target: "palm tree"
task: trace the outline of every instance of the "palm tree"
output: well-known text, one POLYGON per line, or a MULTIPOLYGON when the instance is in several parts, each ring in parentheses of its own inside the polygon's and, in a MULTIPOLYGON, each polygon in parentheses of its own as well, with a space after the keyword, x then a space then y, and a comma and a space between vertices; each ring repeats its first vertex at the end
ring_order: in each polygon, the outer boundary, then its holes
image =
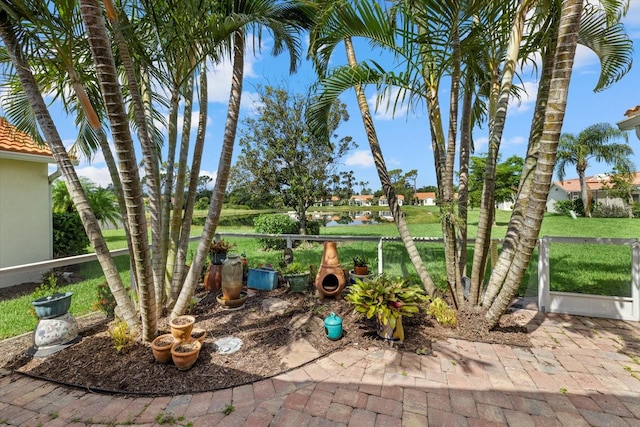
POLYGON ((591 217, 591 196, 586 181, 585 173, 591 160, 612 165, 622 171, 629 171, 634 168, 629 158, 633 153, 633 149, 627 144, 628 134, 606 123, 599 123, 590 126, 581 131, 578 135, 563 133, 560 138, 557 156, 556 172, 559 180, 564 182, 565 170, 568 166, 574 166, 580 183, 581 197, 586 217, 591 217), (624 139, 624 143, 614 142, 619 139, 624 139))

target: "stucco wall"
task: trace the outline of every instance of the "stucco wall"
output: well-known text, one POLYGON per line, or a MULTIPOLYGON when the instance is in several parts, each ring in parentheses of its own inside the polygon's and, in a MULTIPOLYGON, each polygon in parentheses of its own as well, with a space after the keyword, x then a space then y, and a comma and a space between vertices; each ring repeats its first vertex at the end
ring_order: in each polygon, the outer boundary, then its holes
MULTIPOLYGON (((46 163, 31 162, 0 158, 0 267, 6 267, 51 259, 52 255, 51 206, 48 179, 48 167, 46 163)), ((0 287, 4 287, 25 282, 40 282, 42 271, 33 273, 22 273, 0 278, 0 287)))

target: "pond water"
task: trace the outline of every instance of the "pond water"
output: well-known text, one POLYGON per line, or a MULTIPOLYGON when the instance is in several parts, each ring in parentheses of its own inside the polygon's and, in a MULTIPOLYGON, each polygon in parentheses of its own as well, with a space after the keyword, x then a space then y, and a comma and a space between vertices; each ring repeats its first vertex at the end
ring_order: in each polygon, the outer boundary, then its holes
MULTIPOLYGON (((325 227, 338 226, 344 226, 367 225, 390 222, 394 222, 390 211, 382 211, 378 212, 366 211, 348 211, 338 213, 316 212, 312 212, 307 215, 307 219, 318 221, 325 227)), ((253 226, 253 221, 259 214, 250 214, 248 215, 239 215, 228 217, 220 217, 219 226, 253 226)), ((200 225, 204 224, 204 218, 197 218, 194 223, 200 225)), ((295 213, 290 211, 288 215, 295 220, 297 217, 295 213)))

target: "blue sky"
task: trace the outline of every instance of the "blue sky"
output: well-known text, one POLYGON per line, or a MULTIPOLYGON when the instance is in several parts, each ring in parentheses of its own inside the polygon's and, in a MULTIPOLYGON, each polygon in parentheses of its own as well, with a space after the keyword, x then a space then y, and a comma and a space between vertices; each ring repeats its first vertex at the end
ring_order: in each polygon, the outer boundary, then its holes
MULTIPOLYGON (((580 46, 576 58, 563 131, 576 134, 589 125, 600 122, 607 122, 613 125, 624 118, 624 112, 640 103, 640 5, 640 0, 631 0, 630 10, 624 21, 627 32, 635 43, 634 66, 623 79, 605 91, 594 93, 599 71, 599 63, 594 53, 580 46)), ((395 118, 385 111, 376 112, 374 118, 380 142, 388 169, 418 170, 417 186, 436 185, 427 116, 423 108, 400 115, 395 118)), ((316 78, 309 63, 303 63, 297 74, 288 76, 288 58, 283 55, 274 59, 265 48, 260 55, 247 57, 241 117, 252 114, 257 85, 287 85, 291 91, 303 93, 316 78)), ((209 113, 202 174, 215 175, 221 145, 230 78, 230 65, 224 64, 211 71, 209 78, 209 113)), ((367 181, 370 188, 379 189, 380 185, 365 135, 353 91, 343 94, 341 99, 347 106, 351 118, 338 129, 339 136, 351 136, 360 146, 343 159, 342 169, 354 171, 356 181, 367 181)), ((513 101, 509 111, 501 146, 502 160, 514 154, 525 156, 531 118, 538 84, 531 75, 523 74, 524 85, 527 92, 521 101, 513 101)), ((98 154, 93 159, 83 160, 77 169, 79 174, 103 186, 110 182, 102 156, 98 154)), ((61 115, 60 110, 53 105, 52 113, 65 144, 70 145, 76 136, 72 120, 61 115)), ((473 131, 477 154, 485 152, 488 131, 486 127, 473 131)), ((370 51, 369 46, 356 44, 358 59, 380 59, 379 53, 370 51)), ((632 160, 640 171, 640 143, 633 133, 629 132, 629 140, 636 153, 632 160)), ((588 176, 611 171, 607 165, 593 164, 587 171, 588 176)), ((334 65, 345 64, 343 52, 336 52, 332 60, 334 65)), ((373 109, 376 95, 370 88, 367 93, 373 109)), ((443 108, 447 108, 446 93, 442 95, 443 108)), ((575 176, 575 171, 566 170, 567 178, 575 176)), ((193 117, 193 130, 197 125, 197 117, 193 117)), ((234 156, 240 151, 236 148, 234 156)))

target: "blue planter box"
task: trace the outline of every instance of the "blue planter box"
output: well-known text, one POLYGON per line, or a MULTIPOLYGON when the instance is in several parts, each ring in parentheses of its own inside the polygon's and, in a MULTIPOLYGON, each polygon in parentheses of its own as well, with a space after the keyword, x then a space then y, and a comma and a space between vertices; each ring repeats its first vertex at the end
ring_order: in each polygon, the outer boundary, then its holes
POLYGON ((247 283, 247 287, 249 288, 261 290, 272 290, 276 288, 278 284, 278 272, 274 270, 261 268, 255 269, 250 267, 248 271, 247 283))

